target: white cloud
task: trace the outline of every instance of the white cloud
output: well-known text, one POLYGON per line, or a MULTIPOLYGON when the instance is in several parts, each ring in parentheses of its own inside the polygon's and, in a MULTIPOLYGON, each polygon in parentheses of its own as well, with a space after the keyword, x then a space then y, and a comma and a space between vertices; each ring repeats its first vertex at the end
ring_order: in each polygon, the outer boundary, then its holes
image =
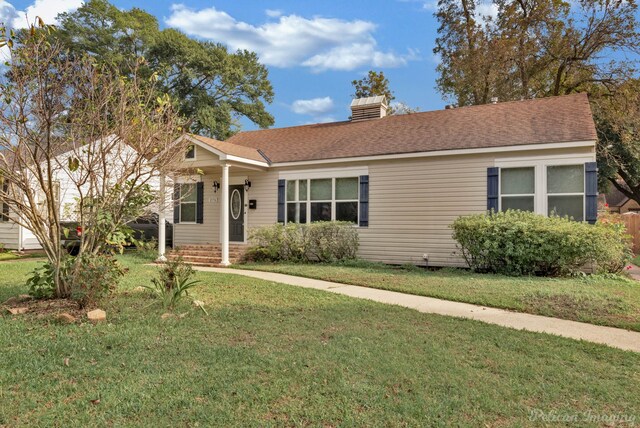
POLYGON ((292 103, 291 108, 294 113, 299 114, 310 115, 314 117, 318 117, 323 116, 332 111, 334 107, 334 103, 331 97, 327 96, 322 98, 302 99, 297 100, 292 103))
POLYGON ((172 15, 165 21, 168 25, 179 29, 188 34, 224 43, 233 49, 245 49, 257 52, 262 62, 268 65, 279 67, 306 66, 316 71, 333 70, 351 70, 364 66, 387 67, 396 67, 404 65, 415 57, 413 51, 400 55, 389 51, 385 52, 378 49, 373 33, 377 26, 371 22, 359 20, 348 21, 339 19, 318 17, 306 18, 295 15, 281 15, 277 21, 267 22, 257 26, 237 20, 225 12, 212 7, 195 11, 181 4, 172 5, 172 15))
POLYGON ((487 18, 496 19, 498 14, 498 7, 495 3, 491 2, 487 3, 480 3, 476 8, 476 12, 483 18, 487 18))
POLYGON ((266 8, 265 13, 268 17, 275 18, 277 18, 283 15, 283 13, 281 10, 275 9, 267 9, 266 8))
POLYGON ((17 11, 11 3, 4 0, 0 0, 0 20, 8 26, 12 28, 25 28, 30 24, 35 22, 36 17, 40 17, 46 24, 57 24, 56 17, 59 13, 67 12, 75 10, 82 5, 83 0, 36 0, 24 10, 17 11))
POLYGON ((13 20, 19 15, 13 5, 3 0, 0 0, 0 22, 6 24, 12 24, 13 20))

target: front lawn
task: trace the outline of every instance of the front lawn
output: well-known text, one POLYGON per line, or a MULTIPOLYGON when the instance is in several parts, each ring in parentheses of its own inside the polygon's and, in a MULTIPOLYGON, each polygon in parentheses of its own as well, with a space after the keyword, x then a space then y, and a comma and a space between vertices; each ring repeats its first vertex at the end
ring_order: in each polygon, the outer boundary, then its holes
POLYGON ((579 278, 508 277, 500 275, 476 274, 460 269, 448 269, 429 271, 413 267, 398 267, 361 261, 336 264, 250 263, 233 267, 269 271, 349 284, 390 290, 506 309, 640 331, 640 282, 622 278, 598 276, 579 278))
MULTIPOLYGON (((227 274, 198 273, 201 283, 193 293, 207 304, 208 316, 186 303, 175 312, 185 316, 161 320, 162 309, 152 303, 146 293, 135 288, 149 281, 156 268, 129 254, 122 261, 131 269, 113 299, 104 305, 109 323, 64 325, 34 315, 0 316, 0 426, 440 426, 515 426, 552 425, 529 416, 577 418, 578 426, 600 426, 602 418, 585 421, 584 417, 640 419, 640 355, 573 340, 503 328, 473 321, 420 313, 408 309, 227 274)), ((25 290, 24 277, 36 262, 0 264, 0 301, 25 290)))

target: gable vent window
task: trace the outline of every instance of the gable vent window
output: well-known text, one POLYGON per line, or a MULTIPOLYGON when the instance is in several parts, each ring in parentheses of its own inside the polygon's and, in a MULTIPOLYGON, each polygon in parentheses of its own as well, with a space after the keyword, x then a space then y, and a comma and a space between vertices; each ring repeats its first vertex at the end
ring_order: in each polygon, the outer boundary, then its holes
POLYGON ((509 209, 525 211, 534 211, 535 201, 535 171, 534 167, 526 167, 522 168, 502 168, 500 172, 500 192, 501 196, 500 205, 500 210, 505 211, 509 209))
POLYGON ((188 147, 185 155, 185 159, 195 160, 195 145, 191 145, 189 146, 188 147))

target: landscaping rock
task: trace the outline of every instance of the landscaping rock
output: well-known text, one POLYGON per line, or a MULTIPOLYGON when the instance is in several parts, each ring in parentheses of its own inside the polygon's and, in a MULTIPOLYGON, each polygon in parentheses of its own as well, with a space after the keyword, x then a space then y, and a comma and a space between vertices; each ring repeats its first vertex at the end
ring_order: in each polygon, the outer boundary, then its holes
POLYGON ((15 308, 9 308, 8 311, 10 314, 15 315, 23 314, 27 312, 28 312, 29 308, 25 307, 19 307, 15 308))
POLYGON ((67 324, 71 324, 76 322, 76 318, 73 316, 65 312, 65 313, 58 314, 56 318, 59 322, 67 324))
POLYGON ((88 320, 95 323, 99 322, 106 321, 106 312, 100 309, 95 309, 95 310, 88 312, 87 314, 88 320))

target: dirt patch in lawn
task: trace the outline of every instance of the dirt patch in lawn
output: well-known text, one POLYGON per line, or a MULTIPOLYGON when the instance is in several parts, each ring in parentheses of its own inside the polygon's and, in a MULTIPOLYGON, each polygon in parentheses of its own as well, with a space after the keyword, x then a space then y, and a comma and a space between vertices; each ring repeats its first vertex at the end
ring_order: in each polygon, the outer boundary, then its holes
POLYGON ((567 319, 579 320, 587 315, 594 318, 608 319, 615 318, 624 318, 633 319, 627 315, 628 309, 622 299, 615 298, 603 299, 581 299, 571 295, 563 294, 547 294, 537 293, 526 297, 525 303, 527 312, 567 319))
POLYGON ((49 319, 54 320, 58 319, 59 315, 65 313, 70 315, 79 321, 86 315, 87 309, 81 308, 77 302, 69 299, 30 299, 23 297, 22 299, 18 298, 13 298, 1 305, 3 315, 16 317, 25 316, 29 316, 41 319, 49 319), (16 309, 19 308, 26 308, 26 311, 15 315, 10 313, 10 309, 16 309))

